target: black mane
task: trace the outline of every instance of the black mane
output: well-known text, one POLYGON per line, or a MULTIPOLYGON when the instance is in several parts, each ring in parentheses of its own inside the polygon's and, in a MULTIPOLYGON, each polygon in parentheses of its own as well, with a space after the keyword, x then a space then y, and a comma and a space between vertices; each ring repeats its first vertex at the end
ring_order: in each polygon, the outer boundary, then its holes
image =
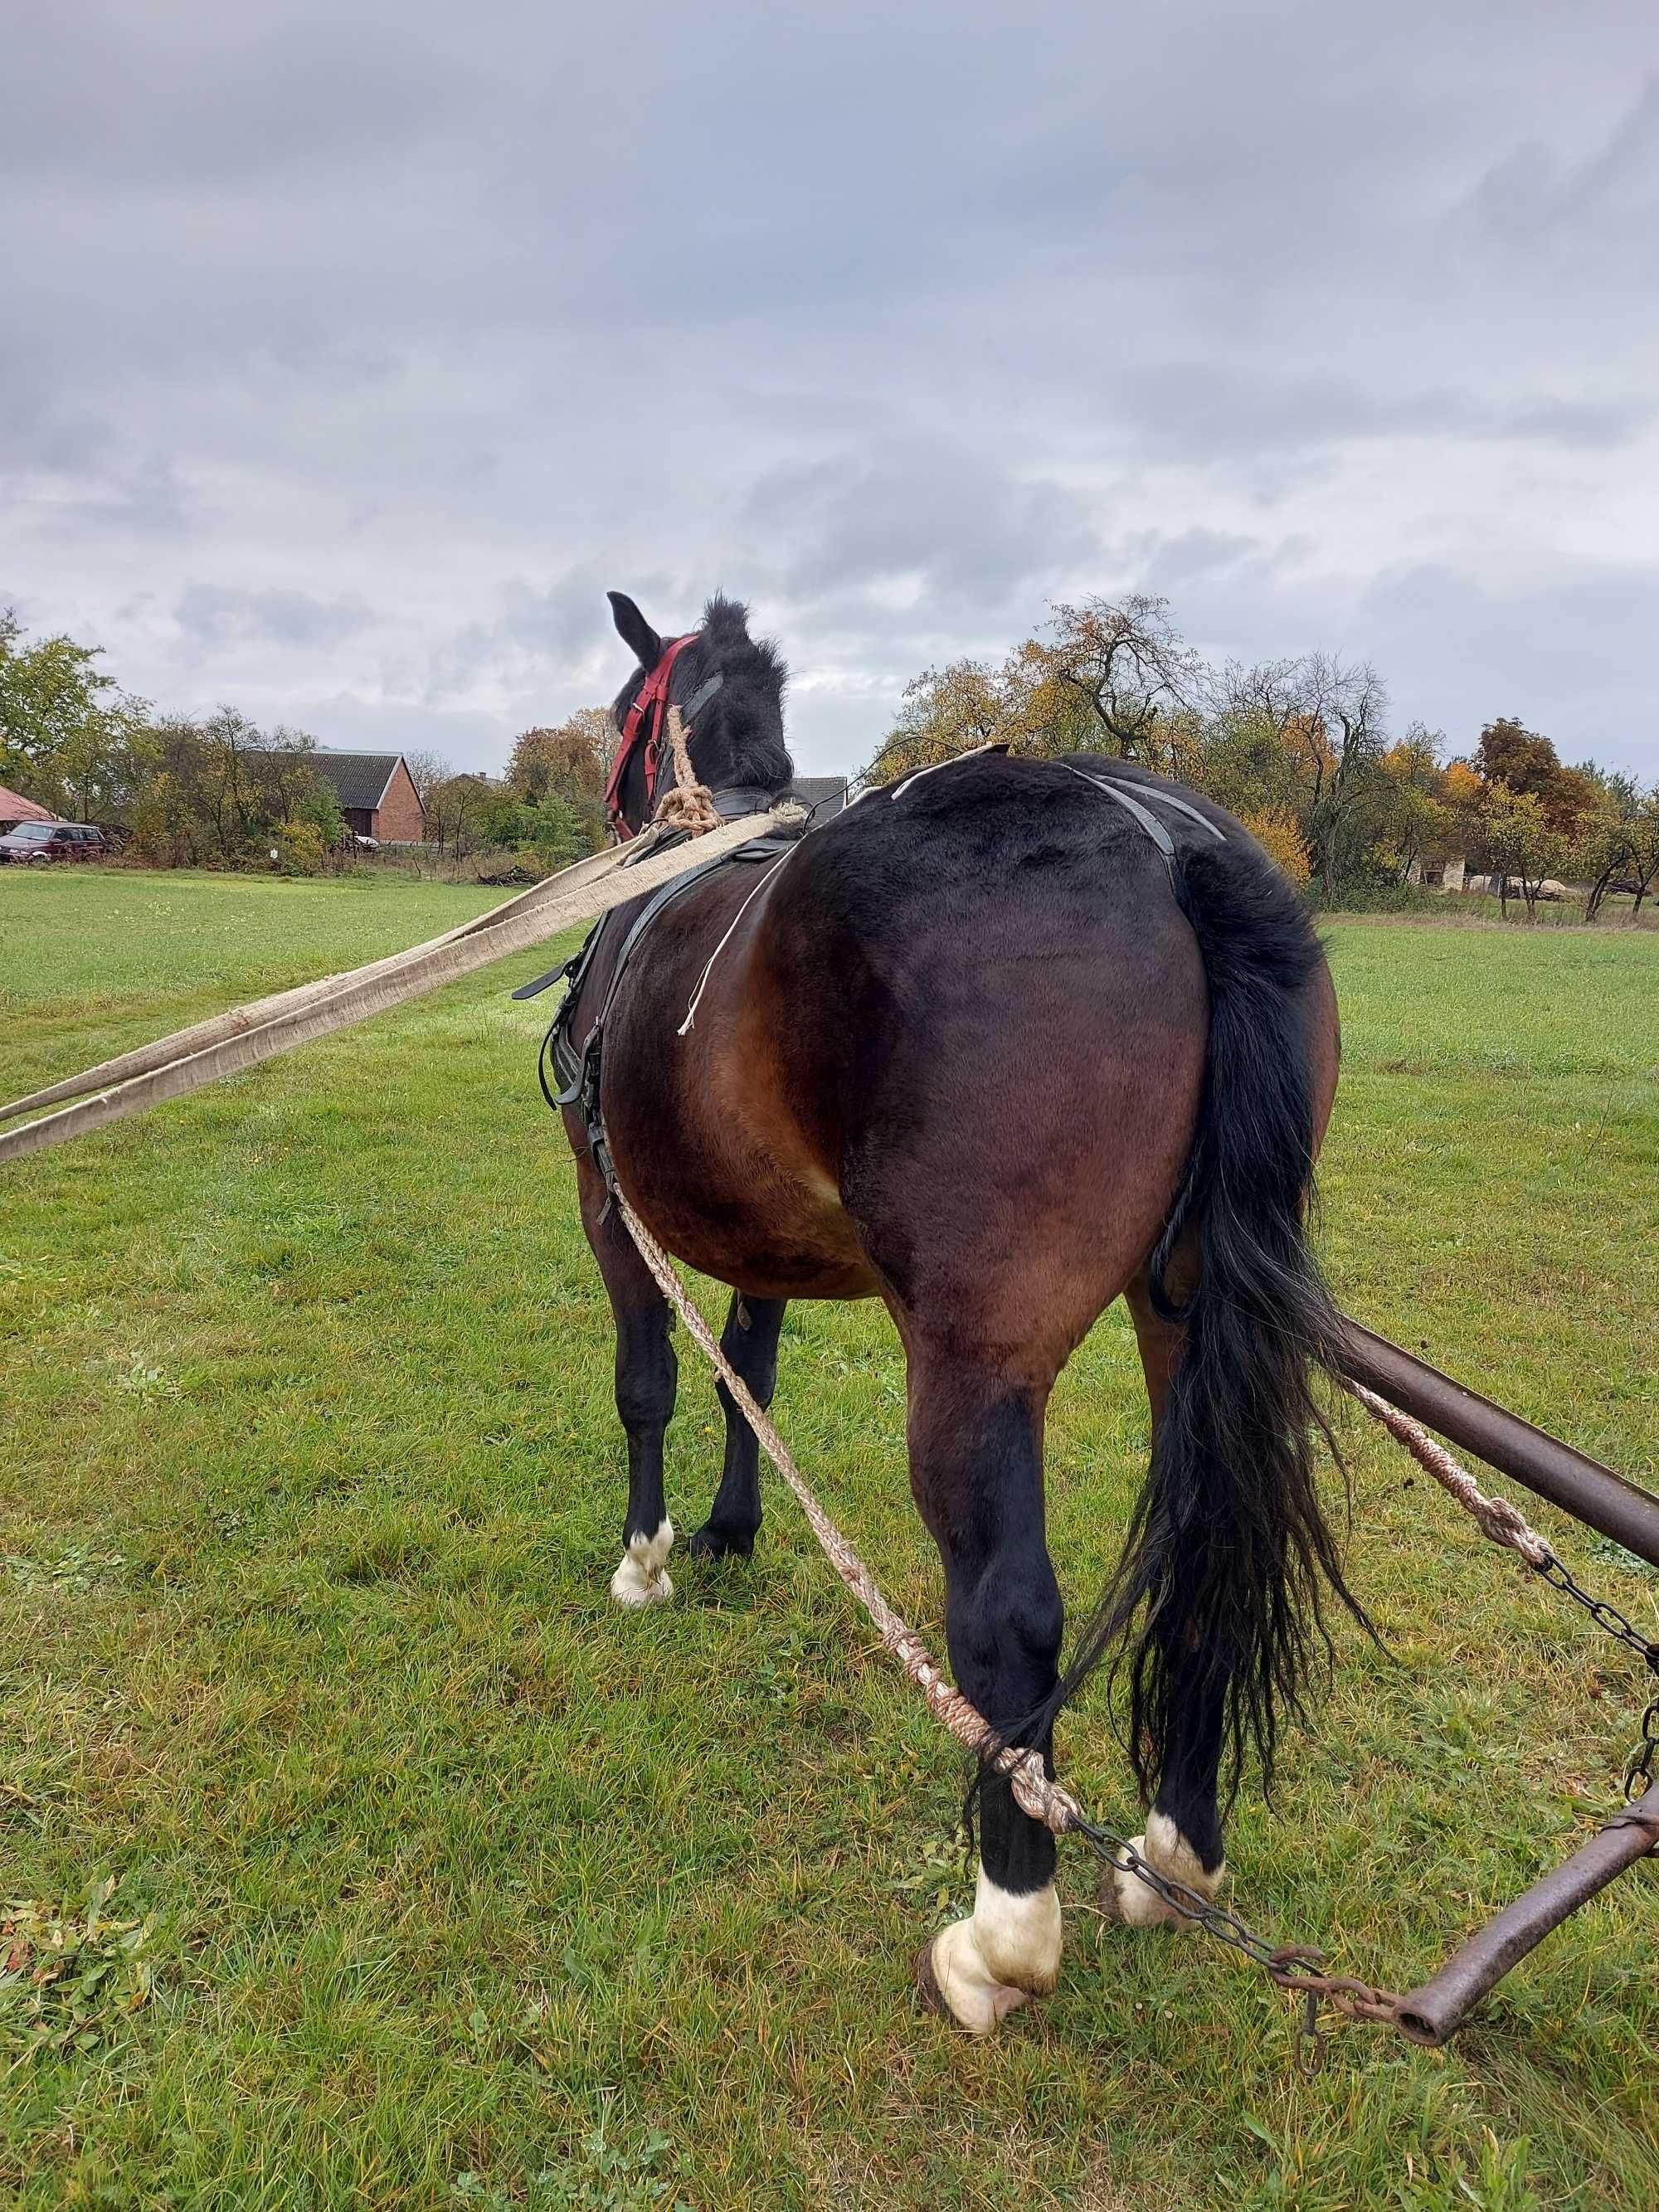
POLYGON ((784 738, 782 704, 788 672, 775 643, 769 639, 754 640, 748 635, 748 605, 716 592, 702 610, 700 641, 684 656, 684 696, 690 696, 717 669, 724 679, 694 732, 693 759, 703 780, 714 788, 747 786, 775 792, 793 780, 793 764, 784 738))

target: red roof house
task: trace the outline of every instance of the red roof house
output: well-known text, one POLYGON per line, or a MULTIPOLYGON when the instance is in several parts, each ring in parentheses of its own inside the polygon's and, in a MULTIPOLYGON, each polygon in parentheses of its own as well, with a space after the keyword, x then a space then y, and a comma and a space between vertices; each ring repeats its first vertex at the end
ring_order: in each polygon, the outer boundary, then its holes
POLYGON ((8 831, 22 821, 56 821, 62 818, 48 809, 0 785, 0 834, 8 831))

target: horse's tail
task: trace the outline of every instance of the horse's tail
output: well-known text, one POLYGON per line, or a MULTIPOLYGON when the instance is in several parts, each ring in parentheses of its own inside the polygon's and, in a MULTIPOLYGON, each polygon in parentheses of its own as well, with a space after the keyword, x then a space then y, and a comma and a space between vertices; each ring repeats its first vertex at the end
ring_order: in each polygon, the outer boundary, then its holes
POLYGON ((1054 1694, 1055 1711, 1109 1651, 1127 1692, 1128 1749, 1143 1790, 1156 1790, 1177 1712, 1220 1705, 1227 1799, 1236 1793, 1246 1746, 1255 1744, 1270 1787, 1278 1724, 1284 1713, 1298 1714, 1310 1675, 1327 1672, 1331 1648, 1321 1603, 1325 1585, 1359 1619, 1315 1483, 1314 1438, 1331 1435, 1314 1393, 1316 1376, 1334 1369, 1340 1322, 1307 1238, 1316 1137, 1310 1011, 1322 950, 1304 905, 1287 879, 1254 848, 1234 843, 1183 851, 1172 869, 1176 897, 1197 939, 1208 984, 1210 1018, 1202 1097, 1189 1161, 1148 1271, 1154 1308, 1184 1326, 1185 1338, 1121 1561, 1054 1694), (1197 1277, 1177 1299, 1169 1280, 1176 1258, 1197 1277))

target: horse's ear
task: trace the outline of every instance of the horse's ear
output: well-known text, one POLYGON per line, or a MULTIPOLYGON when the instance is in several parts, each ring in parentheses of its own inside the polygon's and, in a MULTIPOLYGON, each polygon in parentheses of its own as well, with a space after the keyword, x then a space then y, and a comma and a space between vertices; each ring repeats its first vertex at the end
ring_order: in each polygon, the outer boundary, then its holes
POLYGON ((661 658, 664 650, 663 641, 651 627, 633 599, 624 593, 613 591, 607 592, 617 630, 643 667, 652 669, 661 658))

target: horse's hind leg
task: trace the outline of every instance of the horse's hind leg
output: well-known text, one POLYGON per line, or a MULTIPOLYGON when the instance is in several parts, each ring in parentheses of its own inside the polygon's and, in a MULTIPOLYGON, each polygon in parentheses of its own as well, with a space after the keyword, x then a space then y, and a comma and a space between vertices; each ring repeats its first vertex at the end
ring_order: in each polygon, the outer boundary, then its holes
MULTIPOLYGON (((706 1523, 691 1536, 688 1548, 692 1556, 750 1555, 762 1518, 757 1439, 722 1378, 717 1383, 717 1396, 725 1418, 726 1440, 723 1476, 706 1523)), ((734 1291, 720 1340, 724 1354, 761 1407, 769 1407, 775 1382, 778 1340, 787 1302, 751 1298, 734 1291)))
MULTIPOLYGON (((1224 1872, 1224 1841, 1217 1795, 1227 1679, 1215 1671, 1211 1653, 1195 1649, 1163 1651, 1162 1658, 1171 1692, 1171 1711, 1163 1769, 1145 1836, 1133 1839, 1135 1847, 1154 1869, 1208 1899, 1214 1896, 1224 1872)), ((1173 1373, 1183 1349, 1184 1331, 1153 1310, 1144 1273, 1127 1286, 1125 1296, 1135 1327, 1152 1413, 1155 1447, 1173 1373)), ((1192 1922, 1127 1869, 1120 1869, 1112 1875, 1112 1899, 1119 1918, 1130 1926, 1190 1926, 1192 1922)))
MULTIPOLYGON (((913 1491, 945 1565, 948 1646, 957 1685, 993 1725, 1013 1730, 1054 1688, 1062 1627, 1061 1600, 1046 1547, 1042 1485, 1042 1428, 1047 1390, 965 1370, 957 1361, 911 1343, 908 1433, 913 1491)), ((1052 1833, 1018 1809, 1007 1780, 986 1774, 980 1799, 981 1861, 973 1913, 934 1937, 917 1965, 922 1990, 973 2033, 988 2033, 1009 2011, 1054 1987, 1061 1952, 1061 1913, 1054 1882, 1055 1846, 1052 1833)), ((1052 1731, 1045 1731, 1028 1746, 1049 1757, 1052 1731)))
POLYGON ((586 1160, 578 1166, 583 1222, 611 1299, 616 1328, 615 1391, 617 1408, 627 1438, 629 1483, 622 1559, 611 1582, 611 1594, 619 1603, 634 1608, 664 1602, 673 1595, 673 1585, 665 1568, 675 1534, 665 1506, 662 1443, 676 1402, 678 1367, 666 1302, 615 1212, 604 1212, 605 1193, 598 1174, 586 1160))

